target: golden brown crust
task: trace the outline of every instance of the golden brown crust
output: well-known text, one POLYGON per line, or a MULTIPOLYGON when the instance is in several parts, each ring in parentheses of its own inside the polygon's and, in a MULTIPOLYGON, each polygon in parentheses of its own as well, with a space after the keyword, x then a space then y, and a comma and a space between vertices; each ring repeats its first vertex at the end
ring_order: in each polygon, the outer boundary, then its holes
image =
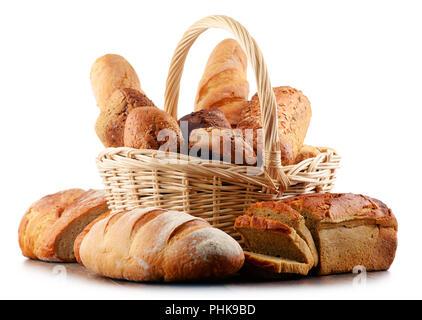
POLYGON ((212 227, 204 220, 182 212, 170 211, 154 208, 137 209, 113 215, 94 224, 83 239, 79 251, 81 260, 85 267, 92 271, 108 277, 138 281, 179 281, 223 277, 234 273, 240 269, 244 261, 243 251, 237 242, 223 231, 212 227))
POLYGON ((305 220, 301 214, 297 211, 293 209, 289 206, 281 202, 268 201, 266 202, 259 202, 254 204, 247 210, 246 214, 250 216, 256 216, 266 218, 273 220, 278 221, 285 224, 294 229, 299 236, 305 241, 309 248, 312 254, 315 267, 318 263, 318 254, 315 243, 313 239, 310 231, 305 224, 305 220))
POLYGON ((103 190, 89 190, 83 193, 65 208, 59 219, 56 220, 48 229, 48 231, 40 235, 39 248, 37 252, 38 258, 45 261, 53 261, 74 262, 75 258, 73 254, 74 239, 80 231, 76 229, 73 237, 68 235, 65 239, 61 239, 62 235, 70 228, 76 228, 72 224, 80 222, 83 219, 89 219, 80 226, 81 230, 85 225, 89 223, 99 215, 108 210, 107 205, 107 201, 103 190), (59 251, 57 249, 61 241, 66 241, 69 248, 72 252, 67 252, 67 256, 61 256, 59 251), (87 216, 95 210, 97 210, 94 216, 89 217, 87 216))
POLYGON ((291 218, 295 220, 299 220, 303 219, 301 215, 295 210, 293 209, 289 206, 281 202, 271 201, 267 201, 265 202, 258 202, 254 204, 249 207, 246 213, 247 214, 252 216, 254 211, 257 210, 261 210, 265 208, 271 209, 277 212, 282 213, 289 216, 291 218))
POLYGON ((240 118, 240 113, 244 105, 247 101, 249 92, 249 86, 246 75, 247 69, 247 59, 246 55, 236 40, 230 39, 226 39, 219 43, 212 52, 208 60, 205 70, 198 87, 197 95, 195 101, 195 111, 217 107, 221 108, 231 125, 235 127, 240 118))
POLYGON ((125 88, 131 88, 142 92, 138 76, 133 68, 126 59, 121 56, 114 54, 106 54, 96 60, 92 66, 90 76, 93 92, 97 102, 97 105, 102 109, 104 108, 114 91, 125 88))
POLYGON ((85 227, 81 233, 76 237, 74 244, 74 253, 76 261, 80 264, 82 264, 82 261, 81 261, 79 252, 82 241, 86 235, 96 223, 110 216, 112 211, 108 210, 99 216, 85 227))
POLYGON ((299 163, 306 159, 313 158, 320 154, 322 152, 316 147, 315 147, 308 145, 303 145, 299 151, 298 155, 296 156, 295 163, 299 163))
POLYGON ((22 219, 18 231, 20 247, 24 256, 33 259, 39 259, 38 253, 42 244, 40 240, 45 233, 49 233, 51 227, 60 217, 66 208, 85 191, 81 189, 70 189, 46 196, 32 204, 22 219))
POLYGON ((139 149, 150 149, 176 152, 181 149, 184 143, 184 139, 177 121, 164 111, 154 107, 144 107, 142 108, 138 108, 131 111, 126 121, 124 133, 124 146, 139 149))
POLYGON ((105 147, 122 147, 124 144, 124 131, 125 123, 129 113, 135 108, 147 106, 154 106, 154 104, 146 95, 135 89, 127 88, 122 88, 114 92, 106 102, 97 120, 95 127, 96 132, 105 147))
POLYGON ((319 250, 320 262, 317 272, 324 275, 336 273, 351 272, 356 265, 363 265, 367 271, 387 270, 391 265, 394 259, 397 246, 397 230, 398 226, 396 218, 388 207, 380 201, 366 196, 347 193, 349 194, 318 194, 304 195, 283 200, 283 202, 302 213, 306 218, 306 223, 310 229, 319 250))
POLYGON ((242 134, 236 130, 215 128, 209 127, 211 128, 203 128, 192 130, 189 140, 189 155, 198 157, 209 160, 217 160, 234 163, 240 165, 255 165, 257 161, 253 148, 244 139, 242 134))
POLYGON ((322 222, 335 223, 357 219, 368 219, 375 220, 379 225, 397 227, 397 222, 395 217, 389 208, 385 204, 378 200, 363 195, 348 193, 326 193, 322 194, 312 194, 289 198, 282 202, 301 212, 305 210, 311 213, 314 217, 322 222))
POLYGON ((234 228, 236 229, 242 227, 247 227, 259 229, 264 231, 268 231, 287 234, 291 234, 291 228, 285 224, 280 222, 268 219, 261 217, 245 215, 241 215, 243 216, 238 216, 235 222, 234 228))
MULTIPOLYGON (((311 108, 310 103, 306 96, 299 90, 286 86, 273 88, 276 97, 278 118, 278 129, 280 144, 282 165, 287 165, 294 164, 297 156, 305 138, 311 117, 311 108)), ((260 102, 257 94, 255 94, 245 108, 243 108, 241 115, 241 119, 237 126, 240 129, 254 129, 254 148, 259 158, 262 153, 262 142, 258 138, 258 131, 262 130, 262 120, 260 106, 260 102)))

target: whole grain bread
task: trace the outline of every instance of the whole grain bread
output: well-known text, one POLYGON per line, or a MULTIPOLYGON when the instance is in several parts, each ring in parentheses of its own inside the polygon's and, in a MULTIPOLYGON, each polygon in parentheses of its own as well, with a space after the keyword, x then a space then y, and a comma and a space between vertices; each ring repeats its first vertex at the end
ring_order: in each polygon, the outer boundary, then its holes
POLYGON ((95 131, 105 147, 120 147, 124 146, 124 130, 127 117, 132 110, 139 107, 150 106, 154 106, 154 103, 143 93, 135 89, 127 88, 123 88, 115 91, 105 103, 97 120, 95 126, 95 131))
POLYGON ((150 149, 175 152, 180 151, 183 147, 185 142, 179 126, 176 120, 172 118, 169 114, 162 110, 154 107, 135 108, 130 112, 125 124, 124 135, 124 146, 127 147, 139 149, 150 149))
MULTIPOLYGON (((277 103, 278 127, 279 141, 280 139, 281 160, 283 165, 290 165, 295 163, 295 160, 301 148, 307 132, 311 117, 311 106, 307 97, 299 90, 286 86, 273 88, 277 103)), ((262 120, 259 97, 256 93, 242 111, 241 116, 237 128, 242 129, 254 129, 254 149, 258 157, 262 158, 262 139, 259 139, 262 128, 262 120)))

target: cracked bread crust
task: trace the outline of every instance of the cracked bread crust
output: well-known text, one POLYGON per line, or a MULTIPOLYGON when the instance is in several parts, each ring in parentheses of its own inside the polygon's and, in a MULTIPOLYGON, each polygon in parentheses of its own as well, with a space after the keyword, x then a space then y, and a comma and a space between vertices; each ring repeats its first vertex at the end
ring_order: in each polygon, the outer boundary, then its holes
POLYGON ((398 226, 397 221, 391 210, 381 201, 362 195, 348 194, 318 194, 306 195, 285 199, 284 203, 299 211, 306 218, 306 224, 311 231, 319 252, 319 258, 320 262, 317 272, 322 275, 337 273, 351 272, 356 265, 363 265, 367 271, 375 271, 388 270, 394 260, 397 247, 397 232, 398 226))

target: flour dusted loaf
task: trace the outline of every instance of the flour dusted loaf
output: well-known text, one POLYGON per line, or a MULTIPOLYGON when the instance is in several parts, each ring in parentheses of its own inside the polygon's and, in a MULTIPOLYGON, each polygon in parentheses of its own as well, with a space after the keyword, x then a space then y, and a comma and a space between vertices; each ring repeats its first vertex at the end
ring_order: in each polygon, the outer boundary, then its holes
POLYGON ((87 224, 108 210, 104 192, 99 190, 91 190, 85 191, 81 189, 69 189, 43 198, 33 204, 22 219, 19 229, 19 242, 23 255, 29 258, 50 261, 75 262, 75 258, 73 249, 75 239, 87 224))
POLYGON ((381 201, 363 195, 351 194, 327 194, 319 194, 305 195, 286 199, 282 202, 299 212, 305 217, 307 227, 310 229, 319 252, 319 265, 316 271, 322 275, 337 273, 351 272, 355 266, 362 265, 369 271, 388 270, 394 259, 397 246, 397 232, 398 226, 397 221, 391 210, 381 201))
POLYGON ((79 252, 81 263, 90 270, 107 277, 137 281, 171 281, 194 280, 222 277, 235 273, 240 269, 244 261, 244 254, 239 244, 232 238, 221 230, 214 228, 204 220, 182 212, 171 211, 155 208, 139 208, 133 210, 114 214, 95 223, 82 239, 79 252))
POLYGON ((91 68, 90 77, 92 89, 97 103, 100 109, 103 109, 111 95, 117 90, 127 88, 134 89, 142 92, 139 79, 134 69, 124 57, 114 54, 106 54, 95 61, 91 68))

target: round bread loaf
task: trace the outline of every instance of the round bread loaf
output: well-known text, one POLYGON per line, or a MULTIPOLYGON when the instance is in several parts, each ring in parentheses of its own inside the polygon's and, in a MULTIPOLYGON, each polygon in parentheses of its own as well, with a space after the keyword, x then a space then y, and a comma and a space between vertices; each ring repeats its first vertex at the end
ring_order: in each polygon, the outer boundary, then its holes
POLYGON ((135 89, 127 88, 116 90, 108 100, 101 112, 97 120, 95 127, 96 132, 105 147, 122 147, 124 144, 123 138, 125 122, 129 112, 135 108, 145 106, 154 106, 154 104, 146 95, 135 89))
POLYGON ((128 115, 125 126, 124 135, 124 146, 139 149, 150 149, 175 152, 179 152, 184 144, 184 139, 177 121, 164 111, 155 107, 134 108, 128 115))
POLYGON ((179 119, 178 123, 182 131, 184 139, 188 142, 191 132, 196 129, 203 128, 226 128, 230 129, 231 127, 230 123, 226 118, 223 112, 220 109, 215 108, 211 109, 206 109, 191 113, 179 119))

